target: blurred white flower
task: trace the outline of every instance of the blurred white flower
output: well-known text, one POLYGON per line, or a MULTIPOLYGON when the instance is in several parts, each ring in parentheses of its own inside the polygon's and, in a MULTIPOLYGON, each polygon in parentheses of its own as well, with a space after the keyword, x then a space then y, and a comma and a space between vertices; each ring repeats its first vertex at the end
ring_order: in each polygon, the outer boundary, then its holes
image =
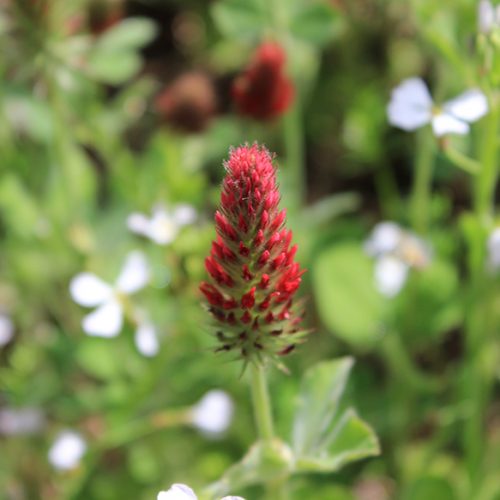
POLYGON ((435 106, 425 83, 421 78, 415 77, 405 80, 392 91, 391 98, 387 111, 389 123, 406 131, 414 130, 431 122, 435 136, 440 136, 450 133, 465 135, 469 132, 469 123, 475 122, 488 112, 488 103, 484 94, 477 89, 469 90, 439 107, 435 106))
POLYGON ((207 392, 191 410, 191 423, 202 432, 211 436, 220 434, 227 430, 231 422, 233 413, 233 401, 227 393, 221 390, 212 390, 207 392))
POLYGON ((164 205, 154 205, 151 218, 141 213, 133 212, 127 219, 127 226, 131 231, 146 237, 160 245, 166 245, 172 242, 176 238, 179 231, 183 226, 190 224, 196 219, 196 211, 191 205, 185 204, 178 204, 172 210, 168 210, 164 205))
POLYGON ((6 314, 0 313, 0 347, 5 345, 10 342, 14 334, 14 326, 11 320, 6 314))
POLYGON ((5 435, 21 435, 37 433, 42 429, 45 423, 45 417, 43 413, 39 408, 6 408, 0 410, 0 434, 5 435))
POLYGON ((500 270, 500 227, 496 227, 492 232, 489 237, 487 242, 488 256, 488 265, 489 269, 493 272, 500 270))
POLYGON ((161 491, 157 496, 157 500, 197 500, 197 497, 192 489, 186 485, 182 484, 173 484, 168 491, 161 491))
POLYGON ((393 256, 384 256, 375 261, 375 280, 376 286, 380 293, 390 298, 396 296, 401 290, 407 278, 409 268, 408 265, 401 260, 393 256))
POLYGON ((371 256, 374 257, 389 253, 394 252, 398 246, 403 234, 402 228, 395 223, 386 221, 380 223, 375 226, 369 238, 365 241, 364 248, 366 253, 371 256))
POLYGON ((123 306, 120 296, 133 294, 143 288, 149 280, 150 276, 149 268, 145 257, 140 251, 134 251, 129 254, 119 275, 114 285, 108 284, 95 275, 87 272, 81 273, 74 277, 70 284, 70 292, 74 301, 80 305, 87 307, 97 307, 94 311, 83 318, 82 323, 83 330, 90 335, 110 338, 120 334, 123 322, 123 306))
MULTIPOLYGON (((177 483, 171 486, 168 491, 161 491, 157 496, 157 500, 197 500, 197 496, 191 488, 184 484, 177 483)), ((237 496, 225 496, 220 500, 246 500, 241 497, 237 496)))
POLYGON ((67 430, 62 432, 57 436, 48 453, 49 462, 57 469, 62 470, 70 470, 75 468, 79 465, 80 461, 86 450, 87 446, 85 441, 79 433, 69 430, 67 430))
POLYGON ((478 4, 478 10, 477 14, 479 31, 484 34, 488 34, 495 28, 500 27, 500 5, 493 6, 490 0, 480 0, 478 4))
POLYGON ((159 342, 156 329, 154 325, 147 320, 139 323, 135 333, 134 340, 138 351, 144 356, 148 357, 152 357, 156 356, 159 351, 159 342))
POLYGON ((376 259, 374 271, 375 284, 378 291, 389 298, 396 296, 402 289, 407 279, 410 268, 424 268, 431 262, 432 254, 429 245, 410 231, 406 231, 394 222, 384 221, 375 226, 369 238, 365 241, 364 248, 366 253, 376 259))

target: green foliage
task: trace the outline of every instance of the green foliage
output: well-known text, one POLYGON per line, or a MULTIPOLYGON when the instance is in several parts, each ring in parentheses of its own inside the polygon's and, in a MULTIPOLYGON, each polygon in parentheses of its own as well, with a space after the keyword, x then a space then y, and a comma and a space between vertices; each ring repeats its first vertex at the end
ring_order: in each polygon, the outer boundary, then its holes
POLYGON ((371 261, 363 252, 361 245, 352 243, 344 243, 335 245, 321 253, 317 259, 313 271, 315 294, 318 310, 324 323, 331 333, 358 347, 368 348, 376 341, 381 332, 386 312, 386 302, 375 288, 373 278, 373 267, 371 261))
POLYGON ((301 471, 310 471, 333 472, 350 462, 378 454, 379 448, 377 439, 372 429, 358 417, 352 408, 341 409, 340 403, 353 362, 352 357, 319 364, 306 372, 303 379, 293 426, 293 449, 297 459, 297 469, 301 471))

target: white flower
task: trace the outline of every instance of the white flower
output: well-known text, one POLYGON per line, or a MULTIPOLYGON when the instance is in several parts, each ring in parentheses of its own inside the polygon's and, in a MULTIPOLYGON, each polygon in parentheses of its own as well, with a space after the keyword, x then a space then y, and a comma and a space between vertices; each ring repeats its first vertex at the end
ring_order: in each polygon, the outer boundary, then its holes
POLYGON ((435 107, 426 85, 421 78, 414 77, 405 80, 392 91, 391 98, 387 111, 389 123, 406 131, 414 130, 431 122, 435 136, 441 136, 448 133, 465 134, 469 132, 469 124, 476 121, 488 112, 488 103, 484 94, 477 89, 468 90, 454 99, 446 102, 442 107, 435 107))
POLYGON ((478 4, 478 27, 480 32, 484 34, 488 34, 495 28, 500 27, 500 5, 494 6, 492 4, 489 0, 480 0, 478 4))
POLYGON ((146 320, 144 322, 140 322, 136 331, 134 339, 136 347, 141 354, 147 357, 152 357, 156 356, 159 351, 159 343, 155 326, 151 323, 146 320))
POLYGON ((192 223, 196 217, 196 212, 193 207, 187 204, 182 204, 176 205, 172 211, 167 210, 162 204, 153 207, 152 216, 149 217, 141 213, 133 212, 127 219, 127 226, 133 232, 147 237, 156 243, 162 245, 166 245, 174 241, 180 229, 184 226, 192 223))
POLYGON ((76 432, 68 430, 60 433, 56 438, 49 451, 48 456, 50 462, 56 469, 63 470, 70 470, 75 468, 79 465, 80 461, 86 450, 87 446, 85 440, 76 432))
POLYGON ((227 393, 221 390, 212 390, 207 392, 191 410, 191 420, 192 424, 205 434, 212 435, 220 434, 227 430, 232 419, 233 411, 233 404, 232 400, 227 393))
MULTIPOLYGON (((161 491, 157 496, 157 500, 197 500, 197 496, 191 488, 184 484, 177 483, 172 485, 168 491, 161 491)), ((226 496, 220 500, 245 500, 241 497, 237 496, 226 496)))
POLYGON ((149 280, 149 270, 145 256, 141 252, 133 251, 127 257, 125 263, 114 285, 108 284, 92 273, 84 272, 74 277, 70 284, 70 292, 74 301, 85 307, 97 307, 94 311, 83 318, 82 325, 83 330, 90 335, 110 338, 120 334, 123 322, 123 307, 120 296, 133 294, 143 288, 149 280))
POLYGON ((7 315, 0 313, 0 347, 5 345, 10 342, 13 336, 14 332, 14 326, 11 320, 7 315))
POLYGON ((377 260, 375 264, 375 281, 378 291, 385 296, 391 298, 395 296, 400 292, 406 281, 409 269, 408 265, 396 257, 390 256, 384 256, 377 260))
POLYGON ((405 230, 395 223, 385 221, 376 225, 364 245, 365 252, 376 259, 374 271, 375 286, 380 293, 390 298, 396 296, 402 289, 407 279, 410 268, 425 268, 430 262, 432 253, 428 244, 411 232, 405 230))
POLYGON ((157 495, 157 500, 197 500, 197 496, 195 494, 193 490, 186 485, 182 484, 173 484, 168 491, 162 491, 157 495))
POLYGON ((22 435, 35 433, 41 430, 45 423, 45 416, 39 408, 6 408, 0 410, 0 434, 7 435, 22 435))
POLYGON ((490 270, 494 272, 500 270, 500 227, 496 227, 492 232, 489 237, 487 242, 488 254, 488 266, 490 270))
POLYGON ((375 226, 369 238, 364 244, 364 248, 367 254, 374 257, 395 251, 401 240, 403 232, 400 226, 393 222, 381 222, 375 226))

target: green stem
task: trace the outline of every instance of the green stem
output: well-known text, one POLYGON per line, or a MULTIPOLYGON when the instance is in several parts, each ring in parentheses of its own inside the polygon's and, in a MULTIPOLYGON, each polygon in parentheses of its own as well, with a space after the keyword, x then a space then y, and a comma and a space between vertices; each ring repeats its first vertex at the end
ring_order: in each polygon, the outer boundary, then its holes
POLYGON ((480 148, 480 158, 481 170, 476 184, 475 201, 475 207, 476 213, 479 217, 482 224, 486 224, 490 222, 494 206, 494 199, 495 191, 498 175, 498 143, 497 138, 499 130, 499 116, 500 110, 498 104, 490 99, 490 111, 484 119, 484 125, 485 129, 482 137, 483 139, 480 148))
POLYGON ((411 204, 411 215, 413 228, 420 234, 425 234, 428 228, 429 218, 429 207, 431 199, 431 188, 435 147, 435 141, 430 130, 422 130, 418 136, 418 153, 415 164, 415 175, 413 183, 413 188, 411 204))
POLYGON ((384 165, 377 169, 374 179, 377 196, 380 204, 384 219, 388 219, 391 220, 395 218, 395 214, 399 214, 401 207, 401 199, 397 183, 393 172, 390 166, 384 161, 384 165))
POLYGON ((485 450, 484 422, 491 387, 490 374, 486 373, 488 369, 483 366, 484 354, 493 330, 491 323, 492 313, 490 289, 485 269, 486 251, 486 238, 494 214, 495 202, 494 197, 498 174, 497 158, 498 154, 499 108, 496 102, 490 99, 490 112, 484 120, 484 128, 479 147, 481 168, 474 187, 474 207, 478 225, 478 231, 474 232, 469 243, 469 294, 465 328, 466 340, 466 361, 463 375, 464 399, 470 407, 470 416, 465 422, 463 437, 469 483, 468 497, 472 498, 476 496, 481 483, 481 475, 485 450))
POLYGON ((385 358, 391 372, 398 382, 403 384, 406 390, 419 391, 429 393, 434 393, 439 389, 439 385, 436 380, 418 371, 414 365, 405 348, 398 333, 394 332, 388 332, 382 340, 380 344, 384 358, 385 358))
POLYGON ((269 396, 265 371, 264 367, 262 365, 255 363, 251 363, 251 387, 252 399, 254 410, 254 415, 257 427, 259 438, 265 441, 272 440, 274 436, 273 421, 270 398, 269 396))
MULTIPOLYGON (((251 363, 251 389, 254 412, 259 438, 267 444, 270 445, 274 437, 273 420, 271 404, 268 390, 265 367, 257 363, 251 363)), ((288 496, 287 483, 288 477, 284 476, 266 483, 266 498, 269 500, 287 500, 288 496)))
POLYGON ((479 173, 481 169, 481 164, 465 155, 461 152, 450 145, 447 145, 444 150, 445 155, 451 163, 452 163, 457 167, 470 174, 475 175, 479 173))

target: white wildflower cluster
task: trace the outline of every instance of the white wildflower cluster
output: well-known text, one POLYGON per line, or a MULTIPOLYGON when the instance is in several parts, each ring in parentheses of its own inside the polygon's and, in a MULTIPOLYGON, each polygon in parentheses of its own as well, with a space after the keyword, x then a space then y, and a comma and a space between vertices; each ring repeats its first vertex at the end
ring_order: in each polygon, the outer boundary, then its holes
MULTIPOLYGON (((171 486, 168 491, 161 491, 157 496, 157 500, 197 500, 198 498, 194 492, 188 485, 176 483, 171 486)), ((220 500, 246 500, 241 497, 237 496, 225 496, 220 500)))
POLYGON ((390 124, 407 131, 415 130, 430 123, 436 136, 440 137, 446 134, 458 134, 463 135, 468 133, 470 128, 469 124, 478 120, 488 112, 488 103, 485 95, 478 89, 469 90, 440 106, 435 105, 426 85, 422 79, 417 77, 413 77, 405 80, 392 91, 391 98, 387 108, 388 119, 390 124))
MULTIPOLYGON (((138 351, 145 356, 150 357, 155 356, 159 350, 159 342, 156 328, 144 310, 132 307, 128 301, 128 297, 143 289, 150 280, 150 270, 144 254, 139 251, 133 251, 127 256, 124 264, 115 282, 111 284, 104 281, 93 273, 85 272, 79 274, 73 278, 70 284, 70 293, 74 301, 83 307, 95 307, 94 311, 85 316, 82 321, 82 328, 87 335, 109 338, 117 336, 122 328, 127 304, 127 312, 136 325, 134 339, 138 351)), ((136 233, 147 237, 158 244, 165 245, 173 242, 182 227, 193 222, 196 217, 196 212, 192 206, 185 204, 178 204, 172 210, 168 210, 162 205, 156 205, 153 209, 151 217, 138 213, 132 213, 127 220, 127 224, 130 230, 136 233)), ((0 343, 2 325, 0 321, 0 343)))
POLYGON ((385 221, 376 225, 369 238, 365 241, 364 248, 366 253, 375 259, 375 285, 379 292, 389 298, 395 297, 402 289, 406 281, 410 268, 424 268, 431 262, 431 251, 428 244, 411 232, 404 230, 397 223, 385 221))

